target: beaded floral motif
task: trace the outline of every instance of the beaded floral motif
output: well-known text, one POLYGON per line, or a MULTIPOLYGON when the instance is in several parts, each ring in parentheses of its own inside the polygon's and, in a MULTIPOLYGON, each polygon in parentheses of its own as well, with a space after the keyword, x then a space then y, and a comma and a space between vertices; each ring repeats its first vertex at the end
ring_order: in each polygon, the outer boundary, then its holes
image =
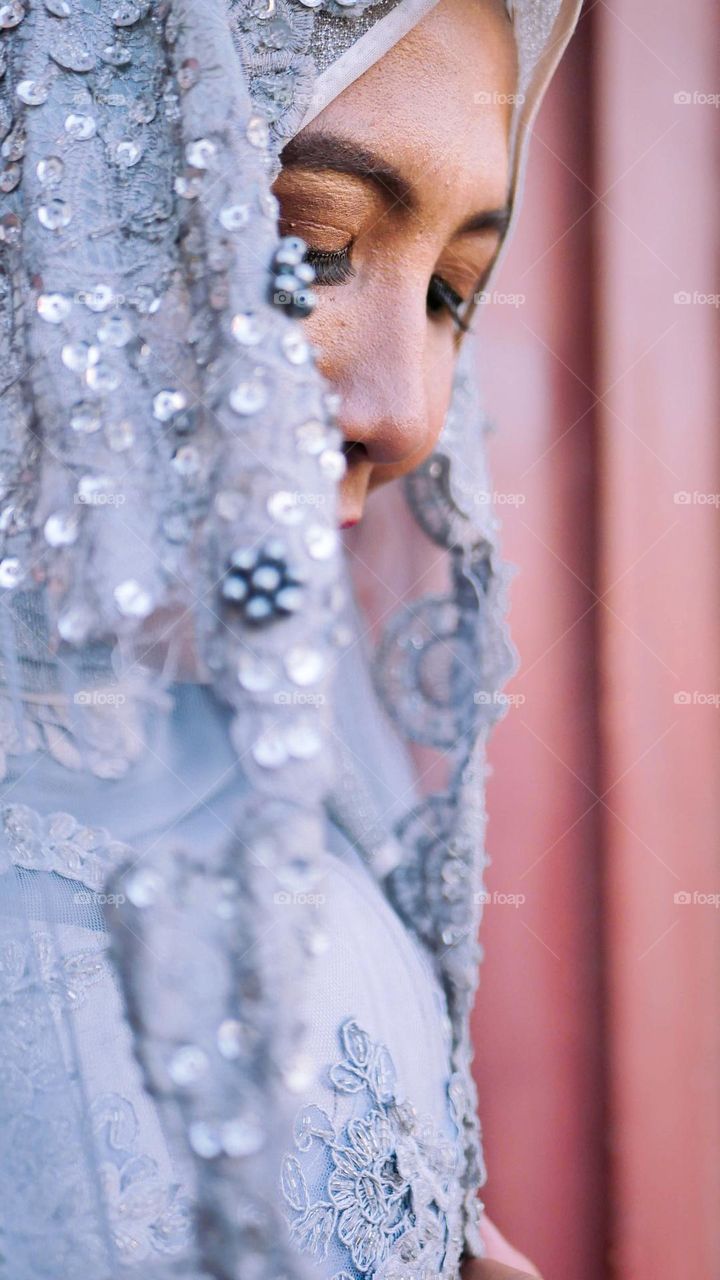
POLYGON ((337 1272, 333 1280, 353 1280, 357 1276, 404 1280, 455 1276, 460 1249, 459 1196, 454 1196, 459 1151, 453 1142, 438 1132, 431 1120, 420 1118, 411 1103, 397 1101, 395 1067, 386 1046, 373 1042, 352 1018, 339 1028, 344 1057, 328 1072, 334 1089, 341 1094, 366 1094, 370 1105, 365 1117, 351 1120, 339 1130, 320 1106, 308 1105, 297 1114, 294 1133, 296 1149, 308 1153, 316 1142, 325 1148, 331 1166, 321 1198, 311 1197, 300 1161, 292 1154, 285 1157, 282 1170, 282 1192, 289 1212, 291 1236, 302 1250, 324 1260, 332 1243, 348 1250, 348 1268, 337 1272))
POLYGON ((96 890, 102 889, 110 872, 130 856, 132 849, 119 841, 113 840, 105 828, 91 828, 80 823, 70 814, 59 812, 43 817, 27 805, 5 805, 0 811, 0 821, 7 840, 11 861, 16 865, 32 870, 53 871, 70 879, 79 881, 96 890))

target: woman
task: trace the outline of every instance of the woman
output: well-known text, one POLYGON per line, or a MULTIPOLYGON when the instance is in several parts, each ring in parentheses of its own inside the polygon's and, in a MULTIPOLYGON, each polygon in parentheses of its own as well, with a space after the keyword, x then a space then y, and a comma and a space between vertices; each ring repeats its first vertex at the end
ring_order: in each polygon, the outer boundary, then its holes
POLYGON ((484 1178, 470 1066, 468 1015, 475 987, 482 860, 482 754, 497 690, 513 664, 503 622, 503 574, 485 510, 481 427, 456 353, 512 220, 524 139, 542 90, 572 27, 576 5, 528 3, 511 16, 500 0, 327 2, 100 4, 92 14, 59 0, 0 6, 4 45, 3 386, 2 638, 4 733, 2 933, 3 1117, 0 1277, 305 1276, 496 1280, 532 1270, 483 1216, 477 1191, 484 1178), (450 590, 401 612, 386 631, 370 675, 366 640, 338 553, 335 526, 357 523, 369 492, 405 474, 410 503, 425 533, 450 555, 450 590), (423 798, 402 738, 436 746, 449 764, 445 791, 423 798), (313 365, 308 337, 334 393, 329 396, 313 365))

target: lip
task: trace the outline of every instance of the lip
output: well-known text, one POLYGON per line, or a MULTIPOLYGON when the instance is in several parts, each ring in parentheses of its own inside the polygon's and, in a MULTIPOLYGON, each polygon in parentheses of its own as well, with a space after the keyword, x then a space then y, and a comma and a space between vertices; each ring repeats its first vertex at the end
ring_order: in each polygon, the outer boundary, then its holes
POLYGON ((342 529, 348 529, 354 527, 359 521, 359 517, 354 517, 342 521, 339 527, 342 529))

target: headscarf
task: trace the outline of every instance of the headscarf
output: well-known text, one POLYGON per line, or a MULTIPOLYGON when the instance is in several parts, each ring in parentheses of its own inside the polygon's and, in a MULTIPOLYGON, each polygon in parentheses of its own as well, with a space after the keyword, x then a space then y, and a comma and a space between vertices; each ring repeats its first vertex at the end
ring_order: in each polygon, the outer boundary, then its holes
MULTIPOLYGON (((320 379, 298 317, 308 302, 301 270, 289 295, 277 286, 301 265, 296 245, 279 242, 272 184, 282 144, 431 8, 425 0, 96 0, 1 0, 0 340, 2 344, 0 564, 0 695, 5 788, 0 815, 5 872, 0 883, 2 1110, 8 1117, 6 1156, 1 1157, 4 1276, 115 1276, 117 1261, 97 1159, 96 1133, 122 1140, 122 1114, 88 1116, 83 1096, 82 1051, 58 1005, 54 926, 91 926, 113 895, 107 914, 132 1042, 147 1090, 193 1172, 194 1210, 188 1248, 172 1253, 181 1215, 167 1214, 168 1262, 156 1275, 261 1278, 302 1273, 276 1219, 272 1156, 303 1070, 302 1031, 292 1000, 312 959, 317 926, 300 910, 271 948, 266 942, 273 889, 311 887, 328 809, 358 847, 399 913, 432 951, 451 1016, 453 1088, 463 1133, 467 1248, 478 1251, 477 1190, 484 1177, 471 1073, 468 1017, 476 984, 483 850, 485 746, 514 657, 505 622, 505 581, 493 516, 472 498, 484 477, 483 423, 467 355, 461 356, 450 413, 435 454, 405 481, 408 502, 423 531, 450 555, 451 591, 398 610, 372 658, 374 686, 401 739, 434 744, 449 755, 449 787, 389 817, 351 751, 342 750, 342 687, 331 678, 342 656, 358 646, 357 620, 335 525, 335 498, 343 463, 333 395, 320 379), (236 826, 210 849, 147 837, 149 819, 127 843, 102 821, 113 805, 154 813, 154 831, 163 829, 164 802, 142 771, 156 759, 179 687, 205 690, 223 706, 239 764, 236 826), (86 902, 65 893, 66 885, 90 887, 86 902), (39 943, 35 920, 49 924, 39 943)), ((577 15, 578 0, 514 0, 519 66, 511 199, 517 208, 526 134, 577 15)), ((188 733, 202 736, 205 702, 188 705, 188 733)))

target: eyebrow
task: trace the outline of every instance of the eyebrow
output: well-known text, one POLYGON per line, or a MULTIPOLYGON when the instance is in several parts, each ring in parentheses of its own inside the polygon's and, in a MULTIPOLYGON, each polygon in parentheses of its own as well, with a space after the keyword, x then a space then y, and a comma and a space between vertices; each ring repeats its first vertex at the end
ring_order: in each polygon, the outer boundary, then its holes
MULTIPOLYGON (((381 193, 417 213, 417 202, 412 185, 396 169, 370 150, 334 134, 315 132, 297 135, 286 145, 281 154, 281 162, 285 168, 303 168, 317 171, 330 170, 358 177, 373 183, 381 193)), ((502 236, 507 228, 511 213, 510 206, 482 211, 469 218, 459 229, 457 235, 490 230, 502 236)))

